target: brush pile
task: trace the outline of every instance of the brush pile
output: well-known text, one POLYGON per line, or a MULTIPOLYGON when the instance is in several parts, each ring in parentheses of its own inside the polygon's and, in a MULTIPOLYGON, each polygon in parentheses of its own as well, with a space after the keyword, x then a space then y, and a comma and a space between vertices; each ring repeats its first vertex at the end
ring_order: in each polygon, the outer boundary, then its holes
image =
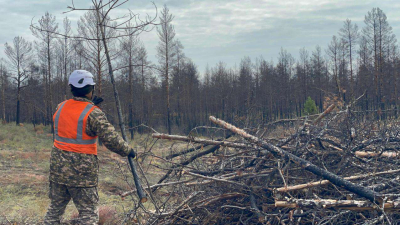
MULTIPOLYGON (((399 165, 400 133, 400 123, 388 117, 379 121, 371 119, 363 113, 352 111, 350 107, 340 111, 331 106, 315 118, 307 117, 294 120, 286 120, 268 124, 258 128, 241 129, 213 117, 209 119, 220 128, 209 128, 208 138, 201 138, 194 135, 184 136, 153 134, 154 139, 166 139, 190 143, 186 149, 177 149, 172 146, 168 156, 163 157, 165 174, 155 184, 146 188, 156 209, 146 210, 146 224, 384 224, 400 224, 400 170, 399 165)), ((135 191, 131 191, 122 195, 127 196, 135 191)))

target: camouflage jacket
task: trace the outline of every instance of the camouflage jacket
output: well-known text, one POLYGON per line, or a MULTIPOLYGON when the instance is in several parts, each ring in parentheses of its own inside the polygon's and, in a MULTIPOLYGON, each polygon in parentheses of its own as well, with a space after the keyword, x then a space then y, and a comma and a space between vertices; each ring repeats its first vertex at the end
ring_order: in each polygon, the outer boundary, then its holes
MULTIPOLYGON (((73 187, 90 187, 97 186, 98 182, 98 177, 99 165, 97 155, 83 154, 61 150, 53 146, 50 161, 50 181, 61 184, 73 187)), ((115 129, 108 121, 105 115, 100 109, 96 108, 89 114, 86 126, 86 133, 90 136, 98 136, 106 148, 122 156, 126 156, 130 153, 130 148, 128 145, 115 130, 115 129)), ((93 104, 89 99, 75 97, 72 99, 79 101, 85 101, 93 104)))

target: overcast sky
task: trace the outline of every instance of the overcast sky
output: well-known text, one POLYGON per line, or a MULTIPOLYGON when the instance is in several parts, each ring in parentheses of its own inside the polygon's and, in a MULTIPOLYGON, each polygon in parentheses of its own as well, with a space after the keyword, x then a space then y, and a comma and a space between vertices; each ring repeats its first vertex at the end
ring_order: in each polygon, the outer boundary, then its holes
MULTIPOLYGON (((281 47, 287 50, 296 58, 300 49, 304 47, 311 52, 319 44, 324 50, 331 39, 343 25, 343 21, 349 18, 360 27, 364 26, 364 15, 374 7, 379 7, 385 12, 396 36, 400 37, 400 1, 395 0, 258 0, 153 0, 160 10, 165 3, 175 17, 173 21, 176 32, 176 36, 182 43, 184 47, 184 53, 195 62, 200 72, 204 73, 207 63, 211 68, 221 60, 231 67, 238 65, 244 56, 249 56, 252 60, 260 56, 267 60, 276 60, 281 47)), ((29 27, 32 20, 36 22, 47 11, 56 16, 60 24, 65 16, 69 17, 74 25, 84 12, 78 11, 67 14, 62 14, 70 4, 71 0, 0 0, 0 57, 4 57, 4 43, 9 42, 16 36, 21 36, 29 40, 34 40, 29 27)), ((144 0, 131 0, 115 13, 122 16, 128 8, 142 16, 155 14, 154 7, 150 1, 144 0)), ((157 33, 154 29, 152 32, 142 34, 141 36, 152 62, 157 62, 155 49, 158 43, 157 33)), ((91 0, 75 0, 75 7, 85 7, 90 6, 91 0)))

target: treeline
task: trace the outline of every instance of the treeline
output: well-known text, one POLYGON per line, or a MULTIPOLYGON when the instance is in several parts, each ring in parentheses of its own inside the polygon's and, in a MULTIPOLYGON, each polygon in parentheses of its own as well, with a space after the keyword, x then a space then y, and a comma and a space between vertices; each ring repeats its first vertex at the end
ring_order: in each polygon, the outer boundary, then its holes
MULTIPOLYGON (((141 124, 169 132, 187 132, 197 126, 208 124, 208 115, 214 115, 229 122, 255 124, 259 124, 283 118, 292 118, 305 115, 304 104, 308 97, 313 98, 320 112, 331 103, 336 103, 339 107, 364 94, 355 106, 360 110, 373 110, 398 109, 398 80, 400 65, 399 51, 395 36, 384 12, 378 8, 374 8, 366 14, 364 22, 361 28, 349 20, 344 21, 343 26, 332 39, 329 45, 324 47, 316 46, 313 50, 301 49, 299 59, 295 59, 292 55, 282 48, 276 63, 271 61, 267 61, 261 57, 254 60, 244 56, 237 68, 229 68, 222 62, 207 68, 201 77, 195 62, 185 56, 183 44, 175 37, 176 32, 172 23, 173 17, 165 5, 161 12, 160 21, 156 29, 160 39, 157 48, 158 62, 150 62, 145 48, 136 31, 127 28, 124 35, 114 38, 113 21, 108 21, 109 50, 114 66, 125 119, 131 129, 141 124)), ((36 39, 32 44, 21 37, 15 37, 13 41, 4 45, 7 58, 0 61, 1 101, 2 108, 1 113, 3 121, 20 123, 25 122, 51 124, 53 114, 58 103, 72 97, 67 84, 69 74, 76 69, 84 69, 92 72, 96 78, 96 94, 106 99, 101 106, 113 123, 118 123, 112 89, 107 72, 108 68, 100 35, 97 18, 93 11, 87 11, 78 22, 78 30, 74 33, 71 28, 71 21, 66 17, 61 24, 57 24, 54 16, 47 12, 31 30, 36 39), (71 39, 72 34, 77 34, 81 39, 71 39)), ((145 127, 139 127, 139 131, 144 131, 145 127)))

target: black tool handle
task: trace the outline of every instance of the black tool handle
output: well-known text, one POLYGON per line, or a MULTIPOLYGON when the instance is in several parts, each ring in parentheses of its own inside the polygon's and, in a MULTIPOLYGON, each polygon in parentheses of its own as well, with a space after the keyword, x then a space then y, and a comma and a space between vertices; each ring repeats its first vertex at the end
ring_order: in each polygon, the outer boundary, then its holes
POLYGON ((131 157, 128 156, 128 160, 131 168, 131 171, 133 175, 134 181, 137 191, 137 193, 140 199, 140 202, 143 203, 147 202, 147 196, 142 187, 138 176, 136 167, 131 157))

